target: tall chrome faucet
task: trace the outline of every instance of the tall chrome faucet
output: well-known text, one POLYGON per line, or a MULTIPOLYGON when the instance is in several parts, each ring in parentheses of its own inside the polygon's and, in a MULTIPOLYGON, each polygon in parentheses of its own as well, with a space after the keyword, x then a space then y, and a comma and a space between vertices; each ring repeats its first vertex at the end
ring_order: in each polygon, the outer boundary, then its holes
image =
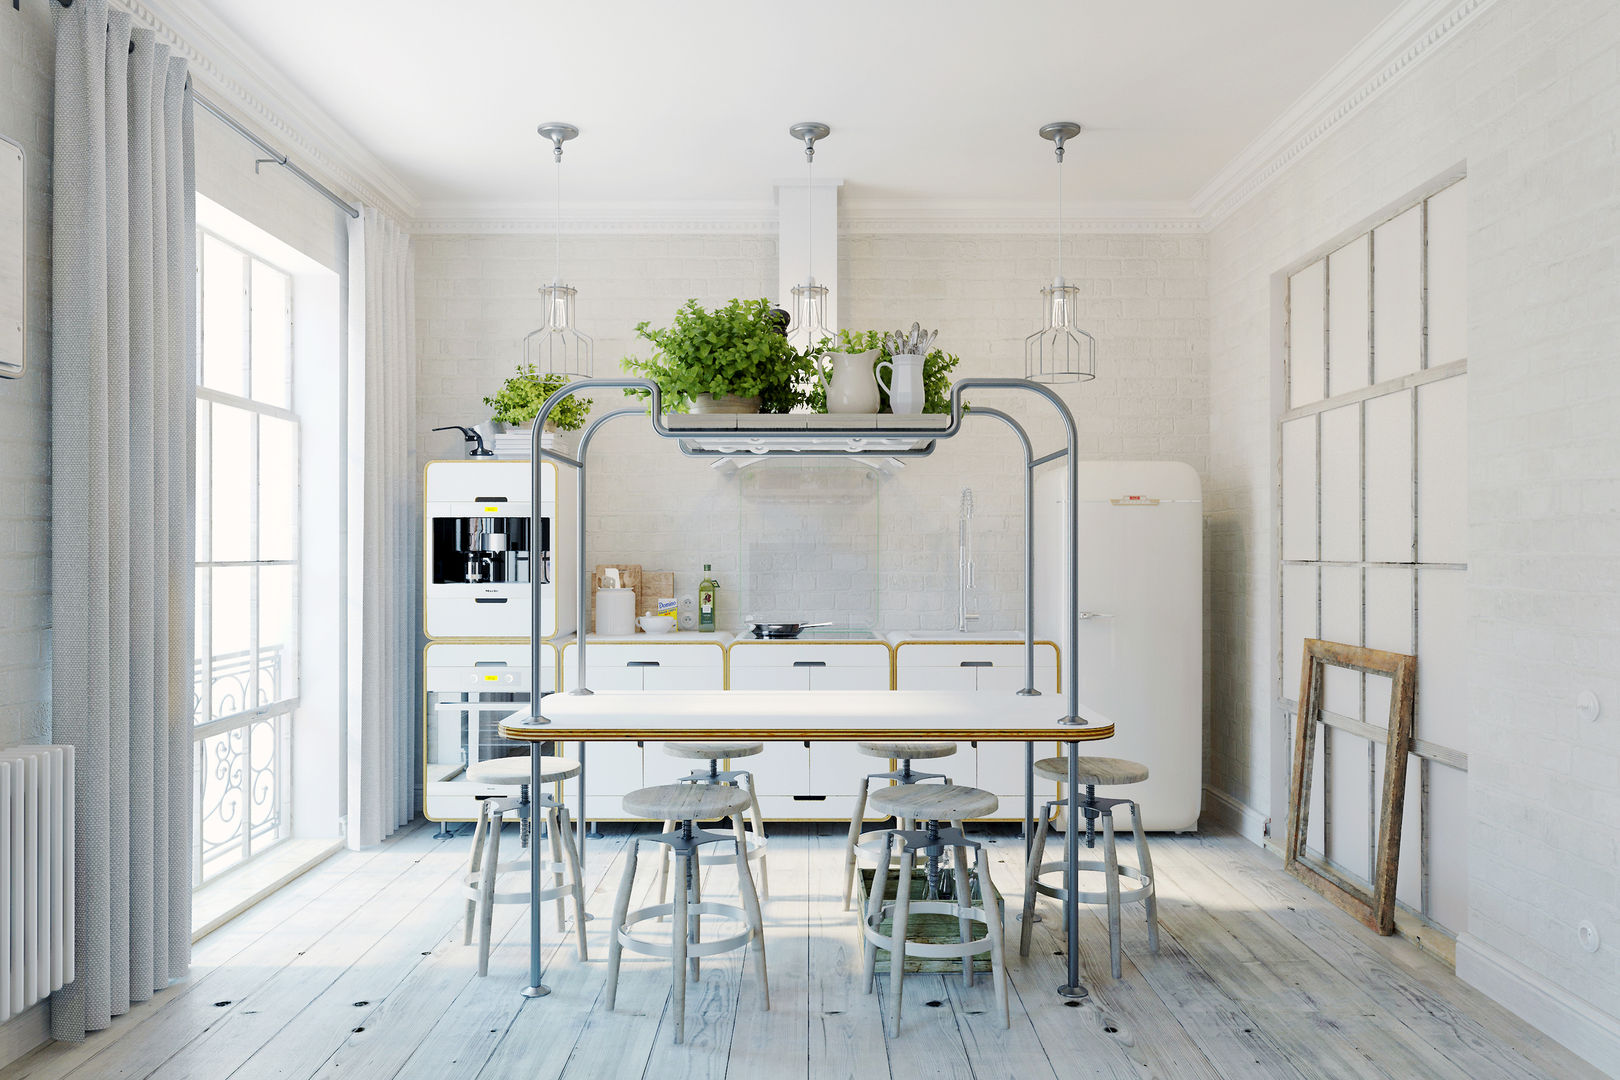
POLYGON ((968 622, 980 618, 977 614, 968 612, 968 592, 974 587, 973 576, 972 542, 970 524, 974 512, 973 494, 971 488, 964 488, 962 492, 959 517, 958 608, 957 630, 965 632, 968 628, 968 622))

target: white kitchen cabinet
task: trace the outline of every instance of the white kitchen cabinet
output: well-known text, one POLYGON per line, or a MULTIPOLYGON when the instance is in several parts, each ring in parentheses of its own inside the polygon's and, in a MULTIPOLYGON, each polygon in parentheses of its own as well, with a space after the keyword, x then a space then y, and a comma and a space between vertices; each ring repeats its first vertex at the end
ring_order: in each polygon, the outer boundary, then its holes
MULTIPOLYGON (((738 641, 728 649, 728 687, 734 690, 890 690, 892 686, 892 652, 882 641, 738 641)), ((762 810, 767 817, 806 819, 846 819, 853 809, 853 799, 859 776, 871 771, 873 759, 859 755, 853 744, 832 742, 768 742, 764 753, 748 762, 759 783, 762 810)))
MULTIPOLYGON (((1023 644, 1014 642, 956 641, 947 643, 929 642, 902 642, 895 648, 896 690, 953 690, 1012 695, 1025 686, 1025 660, 1023 644)), ((914 765, 925 770, 945 773, 958 783, 970 784, 1000 796, 1003 802, 996 817, 1010 820, 1023 818, 1025 782, 1025 743, 981 743, 959 746, 956 756, 914 765)), ((1058 705, 1058 650, 1051 641, 1036 642, 1034 688, 1058 705)), ((1050 756, 1054 751, 1050 743, 1036 746, 1037 757, 1050 756)), ((1037 799, 1044 796, 1038 788, 1037 799)))
MULTIPOLYGON (((719 641, 590 641, 586 653, 588 685, 594 690, 633 691, 722 690, 725 683, 725 653, 719 641)), ((664 755, 661 743, 640 744, 622 741, 590 743, 587 750, 586 816, 591 820, 623 819, 622 798, 627 792, 643 786, 672 782, 691 771, 696 762, 664 755)), ((575 684, 578 645, 570 640, 561 650, 560 689, 567 690, 575 684)))

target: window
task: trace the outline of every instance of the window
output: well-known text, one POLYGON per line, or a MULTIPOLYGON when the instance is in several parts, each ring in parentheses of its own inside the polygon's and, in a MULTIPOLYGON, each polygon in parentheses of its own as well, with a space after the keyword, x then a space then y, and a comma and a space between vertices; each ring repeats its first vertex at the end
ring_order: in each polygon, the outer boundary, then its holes
MULTIPOLYGON (((1289 734, 1293 729, 1303 638, 1316 637, 1419 656, 1414 756, 1409 765, 1397 898, 1407 908, 1455 934, 1466 926, 1467 795, 1465 646, 1466 518, 1466 184, 1457 180, 1287 276, 1284 401, 1279 433, 1280 457, 1277 692, 1289 734)), ((1374 737, 1388 715, 1389 680, 1330 668, 1324 688, 1325 730, 1318 733, 1308 847, 1364 882, 1371 871, 1384 752, 1374 737)))
POLYGON ((199 365, 197 399, 197 580, 196 584, 194 886, 251 858, 291 833, 288 813, 291 718, 299 699, 297 626, 300 577, 298 532, 299 418, 293 409, 292 277, 209 231, 199 230, 199 365))

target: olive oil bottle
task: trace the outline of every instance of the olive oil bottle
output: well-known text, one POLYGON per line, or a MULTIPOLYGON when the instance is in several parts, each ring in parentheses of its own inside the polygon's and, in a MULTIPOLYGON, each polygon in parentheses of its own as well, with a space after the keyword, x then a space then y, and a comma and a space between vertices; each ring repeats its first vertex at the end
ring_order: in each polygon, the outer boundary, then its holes
POLYGON ((716 596, 719 584, 711 575, 711 564, 704 564, 705 576, 698 587, 698 605, 699 619, 698 628, 700 632, 714 632, 716 628, 716 596))

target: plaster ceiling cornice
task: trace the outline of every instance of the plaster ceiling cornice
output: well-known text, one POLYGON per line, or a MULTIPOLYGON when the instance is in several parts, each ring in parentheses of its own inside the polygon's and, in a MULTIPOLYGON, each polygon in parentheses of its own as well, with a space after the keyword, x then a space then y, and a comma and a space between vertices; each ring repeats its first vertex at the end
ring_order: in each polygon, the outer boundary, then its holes
POLYGON ((1495 0, 1408 0, 1318 81, 1216 175, 1192 198, 1187 211, 1212 229, 1276 179, 1311 148, 1425 60, 1492 5, 1495 0))
POLYGON ((188 62, 195 84, 285 152, 291 152, 302 166, 364 202, 383 210, 403 223, 416 216, 419 200, 413 191, 322 108, 278 72, 275 66, 219 19, 202 0, 112 0, 119 7, 129 12, 137 25, 149 28, 188 62))

